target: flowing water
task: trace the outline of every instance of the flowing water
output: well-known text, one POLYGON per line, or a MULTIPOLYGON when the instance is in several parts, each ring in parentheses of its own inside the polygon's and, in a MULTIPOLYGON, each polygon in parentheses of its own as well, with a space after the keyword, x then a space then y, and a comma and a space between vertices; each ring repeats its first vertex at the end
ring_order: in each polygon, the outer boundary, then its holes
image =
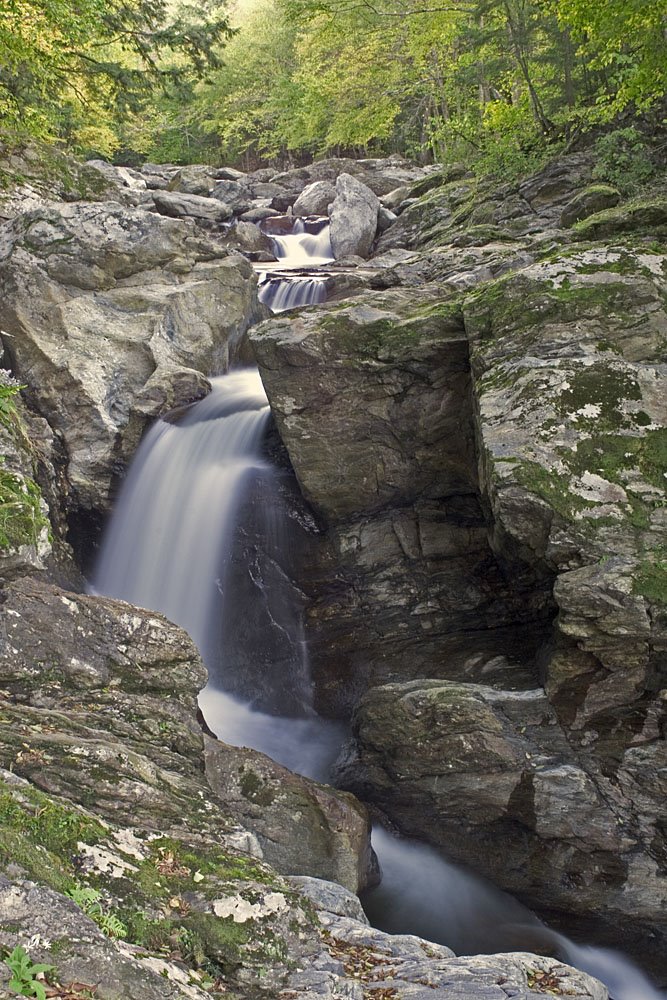
MULTIPOLYGON (((161 612, 190 632, 208 666, 210 680, 199 699, 206 722, 219 737, 232 744, 252 746, 305 776, 325 780, 344 736, 341 726, 318 718, 312 709, 311 688, 301 606, 284 596, 281 572, 270 572, 286 545, 275 487, 277 472, 262 455, 262 442, 269 418, 268 403, 257 371, 248 368, 212 380, 212 392, 177 422, 158 420, 140 446, 111 520, 94 578, 94 590, 161 612), (245 698, 231 695, 233 666, 240 661, 237 639, 245 616, 252 622, 264 620, 267 649, 267 670, 279 669, 264 703, 277 688, 288 690, 289 712, 281 715, 255 710, 253 693, 247 690, 245 698), (260 521, 269 568, 249 567, 249 598, 262 608, 258 619, 252 609, 238 607, 239 586, 234 563, 237 520, 253 488, 270 510, 260 521)), ((449 945, 459 954, 508 950, 546 950, 608 983, 614 1000, 659 1000, 662 996, 626 957, 606 949, 577 945, 547 928, 529 910, 499 890, 444 860, 433 848, 390 835, 376 827, 372 839, 383 871, 383 883, 363 901, 374 924, 392 932, 412 933, 449 945)), ((282 247, 295 247, 297 256, 310 252, 326 253, 328 235, 300 233, 280 238, 282 247)), ((245 650, 254 659, 256 649, 245 650)))
POLYGON ((304 220, 295 217, 290 232, 270 236, 274 252, 280 267, 279 273, 267 272, 260 274, 259 299, 275 313, 280 313, 296 307, 320 303, 326 299, 326 277, 309 274, 300 275, 285 273, 297 269, 319 267, 333 261, 333 253, 329 236, 329 228, 324 219, 304 220), (320 227, 318 232, 311 231, 320 227))
MULTIPOLYGON (((237 610, 232 599, 235 581, 230 579, 236 516, 252 482, 263 477, 271 500, 272 469, 262 457, 260 447, 269 416, 268 403, 257 370, 246 369, 213 379, 211 394, 192 408, 178 424, 159 420, 142 440, 104 539, 92 589, 162 613, 187 630, 196 643, 209 670, 210 681, 199 700, 209 727, 229 744, 253 746, 289 767, 310 777, 325 778, 342 738, 341 727, 315 716, 300 610, 285 603, 267 610, 270 628, 280 635, 288 652, 278 684, 288 690, 295 717, 286 718, 252 710, 249 701, 229 695, 223 672, 236 657, 237 610)), ((254 581, 259 600, 263 581, 254 581)))

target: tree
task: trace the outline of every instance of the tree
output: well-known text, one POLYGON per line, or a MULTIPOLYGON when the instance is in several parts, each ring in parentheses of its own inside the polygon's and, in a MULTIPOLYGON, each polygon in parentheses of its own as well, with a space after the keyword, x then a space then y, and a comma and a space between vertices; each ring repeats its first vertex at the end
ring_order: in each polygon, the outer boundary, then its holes
POLYGON ((196 6, 181 6, 171 15, 167 0, 4 0, 0 14, 0 127, 19 135, 67 139, 75 143, 78 134, 87 128, 112 128, 116 122, 142 106, 155 89, 191 73, 202 75, 207 67, 218 64, 217 45, 231 35, 228 20, 218 0, 204 0, 196 6))

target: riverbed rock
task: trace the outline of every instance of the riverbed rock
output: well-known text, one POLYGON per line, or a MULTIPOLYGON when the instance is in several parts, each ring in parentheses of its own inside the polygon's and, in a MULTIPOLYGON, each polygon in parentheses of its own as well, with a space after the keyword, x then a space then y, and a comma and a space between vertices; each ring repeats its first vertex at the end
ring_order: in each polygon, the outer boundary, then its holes
POLYGON ((315 181, 305 187, 294 203, 292 210, 294 216, 306 216, 313 215, 326 216, 329 205, 333 203, 336 196, 336 186, 329 181, 315 181))
POLYGON ((209 784, 240 824, 253 831, 259 841, 265 860, 283 874, 306 875, 338 883, 355 894, 377 882, 377 870, 370 846, 370 822, 366 808, 351 795, 300 777, 256 751, 230 747, 218 742, 208 741, 205 754, 206 773, 209 784), (285 834, 290 830, 299 832, 297 836, 285 834))
MULTIPOLYGON (((612 781, 592 756, 582 756, 573 751, 543 690, 507 692, 483 685, 422 680, 372 689, 361 699, 354 718, 354 741, 338 763, 337 774, 341 784, 378 806, 407 834, 430 841, 455 860, 471 866, 543 912, 593 913, 611 927, 621 921, 629 937, 648 935, 658 952, 667 935, 662 904, 667 888, 655 848, 660 828, 647 820, 646 805, 618 791, 619 775, 612 781), (502 865, 497 862, 497 843, 503 844, 502 865), (644 882, 648 870, 652 872, 650 889, 644 882)), ((653 759, 645 755, 646 784, 659 786, 664 746, 653 759)))
MULTIPOLYGON (((68 476, 72 489, 72 504, 87 509, 106 510, 113 481, 137 445, 144 423, 130 419, 133 407, 156 372, 176 374, 186 368, 207 372, 224 370, 250 322, 261 313, 256 299, 256 280, 248 262, 199 235, 192 222, 169 219, 113 203, 51 205, 20 216, 2 230, 0 261, 0 322, 7 359, 18 376, 30 385, 32 404, 63 437, 69 455, 68 476)), ((164 411, 174 402, 171 391, 165 400, 164 411)))
POLYGON ((235 215, 240 215, 249 210, 252 206, 253 197, 260 197, 251 193, 246 184, 238 181, 228 180, 218 180, 209 195, 231 209, 235 215))
POLYGON ((194 194, 171 191, 153 191, 152 200, 157 212, 162 215, 178 219, 195 219, 201 224, 216 226, 230 219, 233 213, 229 205, 215 198, 194 194))
POLYGON ((358 255, 364 258, 368 256, 377 231, 380 204, 376 195, 365 185, 350 174, 341 173, 336 181, 336 195, 331 206, 330 215, 330 235, 334 258, 338 259, 351 255, 358 255))
POLYGON ((550 612, 542 581, 519 573, 510 581, 489 550, 483 513, 478 501, 469 390, 468 351, 457 301, 443 301, 439 285, 377 293, 270 320, 252 329, 251 337, 273 413, 305 497, 325 522, 328 547, 319 571, 311 566, 302 579, 310 594, 311 655, 323 704, 347 709, 366 684, 437 670, 448 676, 465 676, 466 662, 474 650, 485 662, 499 655, 524 656, 550 612), (521 623, 531 620, 530 637, 521 623))

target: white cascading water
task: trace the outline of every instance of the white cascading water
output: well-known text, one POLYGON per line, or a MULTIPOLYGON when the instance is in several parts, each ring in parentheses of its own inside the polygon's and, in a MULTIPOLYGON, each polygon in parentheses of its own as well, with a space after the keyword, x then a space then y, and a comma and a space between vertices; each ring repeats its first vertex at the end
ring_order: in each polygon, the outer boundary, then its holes
MULTIPOLYGON (((341 739, 341 727, 320 719, 312 711, 301 718, 287 719, 258 712, 221 689, 219 662, 225 658, 225 633, 234 629, 234 622, 224 622, 225 578, 233 548, 235 519, 251 476, 258 471, 266 473, 267 465, 259 453, 269 414, 268 402, 257 370, 246 369, 213 379, 211 394, 190 409, 178 424, 159 420, 143 439, 123 488, 105 538, 92 585, 95 592, 119 598, 162 613, 187 630, 196 643, 213 679, 200 695, 200 705, 210 728, 229 744, 254 746, 288 767, 316 778, 325 778, 341 739)), ((294 696, 307 714, 311 698, 307 664, 289 680, 302 687, 294 696)), ((301 621, 291 617, 277 624, 284 631, 292 631, 295 654, 305 656, 301 621)))
MULTIPOLYGON (((225 581, 233 548, 236 516, 253 474, 270 475, 270 467, 261 456, 261 442, 269 417, 268 403, 257 370, 242 370, 212 380, 212 394, 191 408, 177 424, 159 420, 140 445, 107 532, 94 581, 94 590, 163 613, 190 632, 208 666, 212 679, 200 695, 200 706, 209 727, 228 743, 254 747, 299 773, 324 781, 343 739, 342 727, 317 717, 309 708, 310 686, 302 624, 297 613, 278 623, 279 630, 292 629, 294 647, 303 662, 295 674, 302 717, 287 718, 253 710, 251 705, 225 692, 225 637, 236 624, 225 615, 225 581)), ((546 927, 526 908, 501 891, 446 861, 431 847, 391 836, 378 826, 373 832, 373 844, 383 871, 383 883, 364 900, 375 924, 392 932, 416 934, 451 946, 458 954, 546 948, 560 958, 606 982, 613 1000, 663 1000, 664 995, 656 990, 640 970, 624 956, 607 949, 577 945, 546 927)), ((311 267, 320 257, 305 256, 311 250, 326 255, 327 234, 305 240, 303 232, 279 238, 288 253, 291 246, 311 267)))
POLYGON ((282 266, 291 268, 306 267, 310 268, 329 263, 334 259, 331 243, 329 226, 321 219, 322 225, 318 233, 309 232, 305 221, 295 217, 291 233, 271 236, 276 256, 281 261, 282 266))
MULTIPOLYGON (((328 227, 323 220, 314 220, 323 224, 318 233, 307 232, 303 219, 294 218, 292 232, 270 237, 281 271, 322 266, 334 261, 328 227)), ((326 298, 326 278, 309 275, 270 275, 266 272, 260 279, 259 300, 268 306, 273 313, 281 313, 290 309, 323 302, 326 298)))

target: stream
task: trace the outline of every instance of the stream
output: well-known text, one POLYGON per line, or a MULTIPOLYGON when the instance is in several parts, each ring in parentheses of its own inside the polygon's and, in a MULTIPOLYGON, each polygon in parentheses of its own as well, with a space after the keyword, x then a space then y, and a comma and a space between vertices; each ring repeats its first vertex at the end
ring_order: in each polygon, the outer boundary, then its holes
MULTIPOLYGON (((200 706, 210 730, 227 743, 253 747, 298 773, 325 782, 347 732, 343 725, 315 715, 302 608, 282 579, 279 558, 289 539, 277 499, 277 471, 263 454, 262 445, 271 414, 258 371, 244 368, 212 379, 212 392, 177 421, 159 420, 145 436, 130 469, 105 536, 92 583, 94 591, 158 611, 186 629, 199 648, 209 672, 209 683, 200 695, 200 706), (239 622, 245 614, 233 565, 236 526, 244 501, 252 490, 262 499, 261 527, 267 563, 254 567, 249 599, 259 603, 251 618, 259 622, 256 651, 252 631, 239 637, 239 622), (231 692, 239 686, 230 682, 237 663, 241 670, 250 654, 266 665, 266 689, 251 701, 231 692), (281 688, 280 705, 272 705, 272 691, 281 688)), ((659 1000, 664 997, 629 959, 611 950, 576 944, 545 926, 528 908, 482 880, 447 861, 431 847, 393 836, 376 826, 372 839, 384 877, 379 887, 365 894, 363 904, 373 925, 394 933, 411 933, 450 946, 458 954, 545 950, 606 982, 613 1000, 659 1000)), ((272 237, 279 267, 264 266, 260 274, 260 297, 275 313, 325 300, 325 279, 301 270, 331 263, 332 255, 325 220, 308 225, 296 219, 292 231, 272 237)))

